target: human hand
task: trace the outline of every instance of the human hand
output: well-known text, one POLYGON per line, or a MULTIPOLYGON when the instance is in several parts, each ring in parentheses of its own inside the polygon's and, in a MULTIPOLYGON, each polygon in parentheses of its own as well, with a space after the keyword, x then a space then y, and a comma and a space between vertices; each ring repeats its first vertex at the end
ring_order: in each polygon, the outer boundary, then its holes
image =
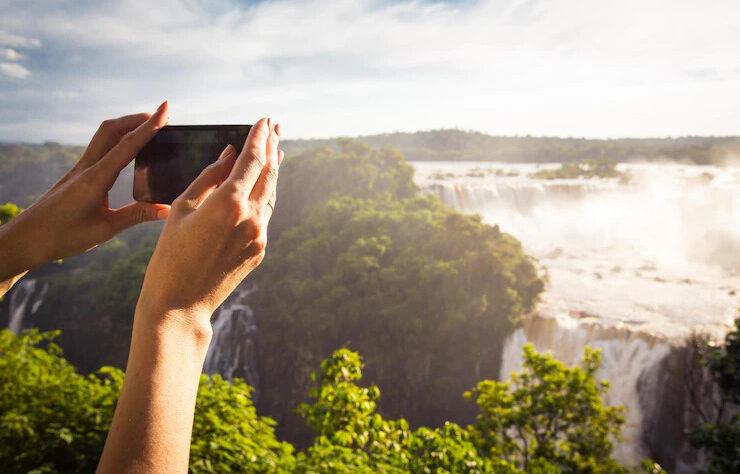
POLYGON ((121 231, 138 223, 166 218, 170 206, 139 202, 117 209, 109 209, 108 194, 122 169, 127 166, 137 153, 168 121, 168 105, 165 101, 153 115, 142 113, 104 121, 100 126, 79 161, 48 191, 35 203, 0 229, 0 282, 54 260, 84 252, 111 238, 121 231))
POLYGON ((210 328, 209 317, 250 271, 257 267, 264 257, 268 222, 274 207, 278 168, 284 153, 278 149, 280 127, 264 117, 253 126, 238 157, 234 148, 229 145, 216 162, 207 167, 174 203, 147 269, 136 313, 144 313, 148 317, 161 318, 174 313, 187 316, 189 322, 210 328))

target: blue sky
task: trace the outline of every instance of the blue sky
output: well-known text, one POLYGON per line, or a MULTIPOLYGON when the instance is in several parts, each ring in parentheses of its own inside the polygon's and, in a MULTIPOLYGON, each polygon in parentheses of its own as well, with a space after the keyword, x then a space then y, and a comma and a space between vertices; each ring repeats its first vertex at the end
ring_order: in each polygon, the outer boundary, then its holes
POLYGON ((212 123, 249 123, 266 114, 282 122, 289 138, 303 138, 454 127, 506 135, 520 134, 600 137, 706 135, 740 135, 740 1, 471 0, 448 2, 418 1, 273 1, 196 0, 120 1, 0 0, 0 140, 87 142, 100 120, 154 108, 164 99, 170 100, 173 124, 212 123))

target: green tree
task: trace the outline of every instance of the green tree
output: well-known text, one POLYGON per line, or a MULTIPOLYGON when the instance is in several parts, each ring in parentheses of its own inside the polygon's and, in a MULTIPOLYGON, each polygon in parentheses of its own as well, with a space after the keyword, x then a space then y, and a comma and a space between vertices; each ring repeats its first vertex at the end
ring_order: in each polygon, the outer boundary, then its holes
MULTIPOLYGON (((381 396, 377 386, 361 387, 356 384, 362 377, 362 363, 358 354, 342 348, 322 362, 318 385, 311 389, 310 394, 315 400, 313 404, 303 404, 297 409, 317 434, 313 444, 304 455, 299 456, 299 465, 303 472, 357 472, 474 473, 492 472, 492 463, 480 458, 466 430, 452 423, 445 423, 442 428, 435 429, 421 428, 413 433, 404 419, 386 420, 376 412, 376 400, 381 396)), ((496 472, 514 472, 505 462, 495 463, 499 468, 496 472)))
POLYGON ((289 417, 289 410, 305 399, 311 367, 315 367, 337 347, 346 346, 362 354, 368 363, 368 377, 384 391, 382 409, 391 416, 405 416, 414 424, 440 424, 466 416, 471 422, 475 411, 461 402, 460 393, 482 377, 494 377, 499 370, 500 345, 522 316, 532 308, 544 286, 531 260, 523 252, 519 241, 482 222, 479 216, 462 215, 445 207, 433 197, 360 199, 345 197, 332 199, 306 216, 301 224, 283 233, 256 274, 259 289, 253 303, 256 314, 270 315, 261 320, 257 347, 262 393, 260 408, 279 419, 282 435, 294 442, 305 443, 308 436, 300 419, 289 417))
POLYGON ((703 451, 707 457, 706 473, 713 474, 735 473, 740 472, 740 317, 735 322, 735 328, 727 334, 724 345, 720 347, 706 346, 702 361, 709 371, 721 394, 721 404, 714 422, 705 424, 701 427, 689 433, 689 440, 693 446, 703 451), (729 420, 725 420, 725 413, 729 413, 729 420))
POLYGON ((0 225, 7 223, 11 219, 19 214, 22 210, 18 206, 8 201, 5 205, 0 205, 0 225))
POLYGON ((120 370, 109 368, 101 369, 96 375, 82 376, 61 356, 60 348, 50 342, 58 333, 40 333, 34 329, 17 336, 6 329, 0 332, 0 463, 5 472, 93 472, 102 450, 123 378, 120 370))
POLYGON ((568 368, 548 354, 538 354, 530 344, 524 346, 523 372, 512 374, 510 381, 500 382, 489 380, 482 381, 472 391, 464 393, 466 398, 475 400, 481 412, 470 430, 482 456, 502 458, 527 471, 531 469, 533 461, 546 461, 555 465, 563 472, 602 473, 625 472, 610 455, 616 438, 624 421, 621 407, 603 407, 601 396, 608 390, 608 382, 597 382, 594 377, 600 363, 600 352, 586 347, 581 367, 568 368))
POLYGON ((65 348, 65 355, 76 367, 84 372, 90 372, 103 365, 124 367, 127 359, 133 322, 133 315, 147 266, 156 242, 154 236, 142 232, 140 238, 127 242, 117 237, 93 250, 91 254, 67 259, 58 272, 39 276, 41 284, 49 286, 34 317, 34 324, 42 330, 64 329, 58 340, 59 345, 65 348))
POLYGON ((279 236, 282 232, 300 223, 306 213, 322 205, 330 198, 342 195, 364 198, 371 198, 386 195, 397 199, 408 198, 417 194, 418 188, 413 181, 413 168, 405 162, 404 157, 392 147, 372 148, 361 142, 347 139, 339 139, 338 152, 326 147, 310 149, 294 157, 289 156, 281 166, 277 192, 279 197, 275 213, 271 219, 269 232, 271 238, 279 236))
POLYGON ((293 447, 289 444, 277 440, 273 428, 275 423, 272 419, 258 416, 250 396, 254 389, 238 378, 228 383, 217 375, 212 376, 202 375, 198 391, 191 444, 189 472, 196 473, 252 472, 291 472, 295 469, 293 451, 293 447))
MULTIPOLYGON (((60 348, 51 342, 58 332, 40 333, 34 330, 17 335, 3 329, 0 333, 0 463, 4 472, 93 472, 102 451, 123 380, 123 373, 118 369, 106 366, 90 376, 81 376, 61 355, 60 348)), ((274 421, 257 415, 251 400, 252 389, 239 379, 227 383, 219 377, 202 376, 198 390, 191 448, 190 472, 288 472, 294 469, 293 447, 276 440, 273 429, 274 421)))

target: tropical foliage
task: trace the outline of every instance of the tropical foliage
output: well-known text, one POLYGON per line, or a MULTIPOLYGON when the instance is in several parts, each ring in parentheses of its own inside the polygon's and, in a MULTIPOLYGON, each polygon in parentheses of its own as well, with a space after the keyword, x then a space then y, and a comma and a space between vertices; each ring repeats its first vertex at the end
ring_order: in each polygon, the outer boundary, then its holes
POLYGON ((0 225, 7 223, 11 219, 19 214, 23 210, 13 203, 9 202, 0 206, 0 225))
POLYGON ((620 471, 619 465, 610 457, 613 446, 624 420, 619 407, 603 407, 601 396, 608 390, 608 382, 596 382, 595 374, 601 362, 600 352, 586 348, 581 367, 568 368, 550 356, 538 354, 530 344, 524 347, 523 372, 511 374, 511 381, 498 382, 490 380, 482 381, 471 391, 465 394, 466 398, 475 400, 481 412, 471 430, 477 442, 478 449, 492 457, 501 457, 526 470, 530 470, 533 464, 546 460, 565 472, 611 473, 620 471))
MULTIPOLYGON (((278 440, 273 429, 275 421, 258 415, 251 400, 252 389, 239 379, 227 382, 218 376, 202 376, 198 391, 191 447, 190 472, 286 472, 309 473, 339 472, 438 473, 571 473, 626 472, 610 458, 610 438, 619 433, 619 409, 602 407, 600 396, 606 386, 593 378, 599 363, 598 352, 587 350, 582 367, 567 368, 547 355, 538 354, 530 347, 525 349, 524 371, 505 383, 482 381, 473 391, 481 411, 476 425, 466 428, 447 422, 438 428, 411 428, 404 418, 386 419, 376 410, 380 392, 376 385, 360 386, 363 365, 359 355, 346 349, 336 350, 323 362, 309 394, 311 401, 298 407, 298 412, 315 434, 309 446, 299 451, 289 444, 278 440), (501 436, 522 427, 533 444, 530 450, 515 445, 521 440, 501 436), (503 415, 504 424, 490 418, 503 415)), ((59 348, 50 341, 58 334, 29 331, 17 336, 4 329, 0 334, 0 458, 5 472, 92 472, 100 455, 123 380, 123 372, 108 366, 89 376, 82 376, 61 356, 59 348)), ((655 464, 647 463, 644 472, 657 472, 655 464)))
POLYGON ((523 314, 531 310, 544 286, 532 262, 523 252, 518 241, 494 227, 483 224, 477 216, 463 216, 444 207, 436 199, 416 197, 401 200, 384 197, 371 200, 344 197, 332 199, 307 214, 302 223, 283 233, 256 276, 258 290, 253 306, 257 314, 271 315, 260 321, 257 356, 264 395, 259 405, 280 422, 283 435, 294 441, 306 440, 305 427, 288 409, 304 400, 310 372, 296 369, 314 366, 337 347, 344 345, 365 355, 370 377, 385 393, 383 408, 387 413, 407 416, 413 424, 439 424, 465 415, 459 394, 482 377, 495 377, 499 371, 500 346, 523 314))
MULTIPOLYGON (((34 329, 17 336, 6 329, 0 332, 0 463, 4 472, 93 472, 99 459, 112 418, 124 376, 118 368, 105 367, 88 376, 81 375, 62 357, 59 347, 50 342, 58 332, 40 333, 34 329)), ((258 416, 251 401, 251 388, 238 379, 229 384, 216 375, 212 378, 203 375, 198 391, 191 449, 190 472, 238 472, 247 469, 253 472, 275 472, 283 469, 290 470, 293 464, 292 447, 275 439, 272 420, 258 416)))
POLYGON ((710 474, 740 473, 740 317, 735 322, 735 329, 727 334, 724 345, 719 347, 706 345, 703 362, 711 374, 712 378, 719 390, 721 398, 718 415, 713 422, 708 422, 690 433, 689 438, 693 446, 702 450, 707 456, 707 466, 703 472, 710 474))
POLYGON ((553 169, 543 169, 531 174, 531 178, 552 180, 559 179, 596 178, 615 178, 624 183, 629 182, 629 175, 617 169, 615 161, 605 160, 590 160, 578 163, 563 163, 559 168, 553 169))
POLYGON ((65 146, 55 142, 47 142, 40 145, 13 143, 0 143, 0 198, 0 202, 7 200, 12 200, 22 206, 28 206, 39 196, 52 185, 78 160, 85 147, 65 146))

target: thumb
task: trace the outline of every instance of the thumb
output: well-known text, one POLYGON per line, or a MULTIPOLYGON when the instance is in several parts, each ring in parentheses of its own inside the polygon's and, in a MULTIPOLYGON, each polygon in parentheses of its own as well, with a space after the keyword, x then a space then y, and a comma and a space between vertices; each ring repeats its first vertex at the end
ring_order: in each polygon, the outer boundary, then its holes
POLYGON ((144 202, 135 202, 114 211, 109 216, 109 221, 115 234, 135 225, 141 223, 150 221, 166 219, 169 213, 170 206, 163 204, 156 204, 144 202))

